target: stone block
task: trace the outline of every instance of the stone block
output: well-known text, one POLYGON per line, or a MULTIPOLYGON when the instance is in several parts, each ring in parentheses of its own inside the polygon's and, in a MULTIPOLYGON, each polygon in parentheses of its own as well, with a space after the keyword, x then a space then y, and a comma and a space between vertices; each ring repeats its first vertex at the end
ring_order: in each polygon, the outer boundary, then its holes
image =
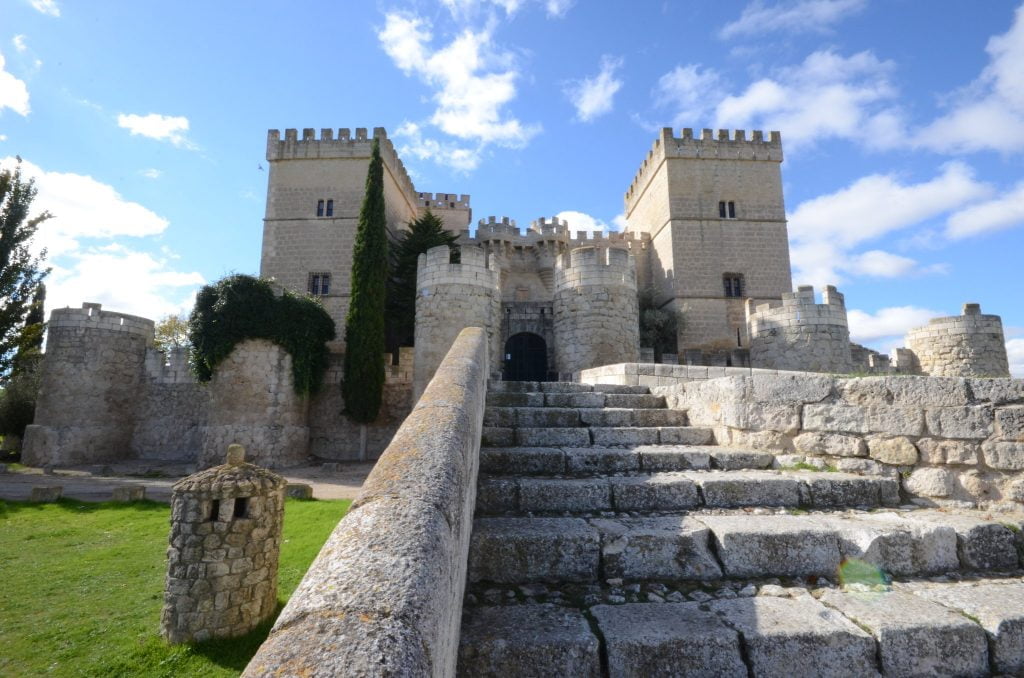
POLYGON ((796 374, 754 374, 750 379, 750 395, 754 401, 765 403, 817 403, 830 395, 835 378, 824 375, 796 374))
POLYGON ((516 426, 516 409, 509 407, 489 407, 485 407, 483 423, 484 427, 491 427, 510 428, 516 426))
POLYGON ((608 394, 605 398, 604 402, 602 406, 613 408, 649 409, 664 408, 666 405, 664 395, 640 394, 608 394))
MULTIPOLYGON (((713 431, 708 428, 690 427, 678 426, 676 427, 662 427, 658 429, 658 442, 667 445, 707 445, 713 443, 714 437, 713 431)), ((651 430, 649 429, 637 429, 640 430, 651 430)))
POLYGON ((980 447, 977 443, 958 440, 945 440, 933 438, 922 438, 915 443, 919 451, 921 461, 930 464, 953 464, 976 465, 980 457, 980 447))
POLYGON ((995 410, 995 415, 997 435, 1003 440, 1020 442, 1024 442, 1024 406, 1001 407, 995 410))
MULTIPOLYGON (((606 397, 613 397, 600 393, 548 393, 543 396, 544 400, 544 405, 548 407, 571 408, 600 408, 606 406, 606 397)), ((610 407, 620 407, 617 405, 613 405, 609 404, 610 407)))
POLYGON ((709 531, 702 523, 690 518, 671 516, 654 518, 592 519, 591 524, 601 532, 602 573, 604 577, 631 579, 687 579, 705 580, 721 578, 721 570, 709 547, 709 531))
POLYGON ((592 581, 597 579, 600 556, 600 540, 598 532, 585 521, 577 518, 482 518, 475 520, 469 555, 469 578, 470 582, 487 581, 502 583, 518 583, 543 580, 592 581))
POLYGON ((992 406, 984 406, 950 407, 935 408, 927 410, 926 419, 928 430, 932 435, 945 438, 964 439, 985 439, 993 432, 993 423, 994 419, 992 406))
POLYGON ((552 605, 522 605, 516 606, 466 608, 462 618, 457 675, 466 677, 527 675, 538 676, 572 675, 587 678, 599 678, 601 671, 598 640, 593 634, 585 617, 578 611, 552 605))
POLYGON ((541 407, 545 405, 545 396, 541 393, 519 393, 511 392, 505 393, 492 391, 487 394, 486 399, 486 403, 488 407, 541 407))
POLYGON ((918 460, 918 450, 910 440, 904 436, 894 437, 870 437, 867 441, 869 457, 883 463, 902 466, 907 466, 916 464, 918 460))
POLYGON ((994 405, 1015 404, 1024 403, 1024 379, 992 379, 970 378, 966 380, 975 400, 989 402, 994 405))
POLYGON ((693 479, 682 473, 658 473, 651 475, 620 477, 614 477, 609 480, 611 487, 614 508, 619 511, 673 511, 693 508, 701 503, 697 487, 693 479))
POLYGON ((898 503, 898 481, 890 478, 867 477, 829 472, 810 472, 797 475, 806 485, 809 492, 809 504, 817 508, 844 507, 875 507, 887 504, 892 505, 898 503))
POLYGON ((791 451, 791 442, 787 434, 775 431, 744 431, 733 429, 728 431, 728 444, 734 447, 770 451, 780 453, 785 453, 791 451))
POLYGON ((477 514, 499 514, 519 510, 519 480, 515 478, 481 478, 477 484, 476 510, 477 514))
POLYGON ((804 406, 803 417, 803 429, 813 431, 825 431, 847 433, 884 433, 892 435, 920 436, 924 428, 924 414, 921 408, 910 406, 881 405, 859 406, 837 404, 809 404, 804 406))
POLYGON ((589 445, 591 441, 588 429, 582 428, 517 428, 515 432, 515 440, 517 445, 531 447, 559 447, 563 446, 578 447, 589 445))
POLYGON ((838 611, 874 635, 878 643, 882 674, 889 676, 919 675, 984 676, 989 671, 987 638, 983 629, 965 617, 937 604, 908 593, 894 592, 870 594, 850 593, 828 590, 820 599, 822 603, 838 611))
POLYGON ((584 408, 577 411, 579 420, 584 426, 616 427, 623 427, 632 425, 633 421, 633 411, 629 409, 619 408, 584 408))
POLYGON ((577 410, 564 408, 546 407, 542 408, 515 408, 515 426, 522 428, 541 427, 576 427, 580 425, 580 417, 577 410))
POLYGON ((852 457, 861 457, 867 455, 867 447, 864 440, 859 436, 837 433, 815 432, 806 432, 796 435, 793 441, 795 452, 822 455, 852 457))
POLYGON ((761 452, 748 450, 708 447, 712 462, 713 468, 724 470, 765 469, 773 465, 774 455, 768 452, 761 452))
POLYGON ((29 501, 37 503, 50 503, 55 502, 62 498, 63 486, 36 486, 31 488, 29 501))
POLYGON ((958 554, 962 568, 972 570, 1007 570, 1016 569, 1019 565, 1014 532, 1001 523, 970 515, 928 510, 920 510, 912 513, 912 519, 951 527, 957 534, 958 554))
POLYGON ((519 509, 525 512, 588 512, 612 509, 611 496, 608 480, 604 478, 568 479, 524 478, 519 481, 519 509))
POLYGON ((602 445, 625 446, 657 444, 659 440, 659 429, 655 428, 613 427, 601 427, 591 429, 594 445, 602 445))
POLYGON ((688 422, 687 414, 684 410, 666 409, 637 409, 632 411, 632 420, 624 425, 631 425, 641 427, 682 427, 687 426, 688 422))
POLYGON ((956 532, 952 527, 935 523, 913 520, 912 513, 875 512, 859 514, 849 519, 838 519, 843 530, 840 534, 841 548, 845 557, 861 558, 884 569, 888 572, 899 575, 939 575, 959 569, 958 542, 956 532))
POLYGON ((956 485, 956 474, 947 468, 938 468, 926 467, 915 469, 910 476, 904 479, 903 486, 909 494, 923 497, 936 498, 945 498, 950 496, 954 493, 956 485))
POLYGON ((592 448, 564 448, 566 463, 566 472, 572 474, 603 474, 633 472, 640 470, 640 455, 633 450, 594 447, 592 448))
POLYGON ((982 444, 982 450, 985 461, 989 466, 995 469, 1016 471, 1024 469, 1024 443, 1012 442, 995 442, 989 441, 982 444))
POLYGON ((616 606, 600 605, 592 607, 591 611, 605 640, 609 675, 625 678, 642 678, 673 675, 715 678, 722 676, 746 676, 747 670, 741 655, 738 635, 713 614, 701 609, 698 603, 636 603, 616 606))
POLYGON ((839 566, 840 554, 834 531, 806 516, 762 515, 743 516, 702 516, 700 520, 711 529, 717 552, 726 575, 732 577, 804 576, 833 576, 839 566))
POLYGON ((128 502, 141 501, 145 499, 146 489, 144 485, 123 485, 113 488, 112 493, 112 501, 125 503, 128 502))
POLYGON ((892 394, 892 403, 896 405, 911 405, 923 408, 965 406, 970 400, 967 388, 967 379, 956 377, 890 376, 885 378, 886 385, 892 394))
POLYGON ((640 456, 642 469, 647 472, 666 471, 703 470, 710 468, 711 452, 714 448, 706 447, 664 446, 640 446, 633 448, 632 452, 640 456))
POLYGON ((539 390, 544 393, 587 393, 595 391, 594 385, 573 382, 539 382, 539 390))
POLYGON ((290 483, 286 485, 285 492, 285 496, 290 498, 307 500, 313 498, 313 490, 311 485, 299 483, 290 483))
POLYGON ((868 676, 877 674, 875 662, 875 642, 871 637, 839 613, 829 609, 807 595, 794 599, 771 597, 740 598, 713 601, 706 604, 710 611, 743 636, 750 674, 763 678, 816 678, 822 676, 868 676))
POLYGON ((746 507, 750 506, 797 507, 801 502, 801 482, 795 478, 772 473, 735 471, 729 472, 711 472, 692 475, 700 487, 706 506, 719 508, 746 507))
POLYGON ((510 447, 516 445, 516 429, 512 428, 488 427, 486 426, 482 428, 481 439, 481 445, 485 447, 510 447))
POLYGON ((722 403, 721 408, 721 423, 732 428, 755 430, 771 430, 785 432, 794 432, 800 428, 800 407, 796 405, 786 405, 763 403, 738 402, 740 403, 722 403))
POLYGON ((480 455, 480 469, 481 473, 520 475, 535 475, 560 474, 565 471, 565 455, 561 449, 551 448, 504 447, 481 448, 480 455))

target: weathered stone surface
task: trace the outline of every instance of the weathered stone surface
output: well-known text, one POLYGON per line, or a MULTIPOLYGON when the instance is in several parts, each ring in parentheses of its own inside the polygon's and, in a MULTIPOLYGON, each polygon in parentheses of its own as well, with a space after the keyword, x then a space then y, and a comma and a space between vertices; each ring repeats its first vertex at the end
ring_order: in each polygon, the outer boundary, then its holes
POLYGON ((598 532, 585 521, 577 518, 482 518, 475 521, 469 553, 469 581, 491 581, 501 583, 516 583, 539 580, 591 581, 597 579, 600 556, 600 541, 598 532))
MULTIPOLYGON (((463 618, 458 661, 458 675, 467 677, 488 676, 551 676, 566 675, 597 678, 601 675, 598 640, 591 632, 587 621, 580 612, 552 605, 523 605, 500 607, 467 608, 463 618)), ((411 670, 407 675, 426 675, 411 670)))
POLYGON ((580 425, 580 418, 579 411, 574 409, 550 407, 541 408, 515 408, 515 426, 523 428, 538 427, 575 427, 580 425))
POLYGON ((895 465, 915 465, 918 460, 918 450, 910 440, 904 436, 895 437, 872 437, 867 440, 869 454, 871 458, 884 463, 895 465))
POLYGON ((953 464, 976 465, 980 457, 980 447, 977 443, 958 440, 947 440, 932 438, 922 438, 916 442, 916 446, 920 452, 921 461, 930 464, 953 464))
POLYGON ((620 446, 633 445, 644 445, 657 444, 659 440, 659 429, 655 428, 611 427, 599 427, 591 429, 594 445, 616 445, 620 446))
POLYGON ((846 618, 808 596, 795 599, 772 597, 741 598, 708 602, 709 610, 742 635, 747 652, 747 660, 752 674, 761 678, 816 678, 826 676, 844 676, 857 677, 877 675, 874 640, 846 618))
MULTIPOLYGON (((873 460, 862 458, 838 458, 833 460, 837 469, 843 472, 899 479, 899 470, 895 467, 886 465, 873 460)), ((898 493, 898 484, 896 489, 898 493)))
POLYGON ((995 411, 995 415, 997 435, 1004 440, 1022 442, 1024 442, 1024 406, 1001 407, 995 411))
POLYGON ((666 472, 639 476, 610 478, 614 509, 621 511, 675 511, 694 507, 700 505, 700 498, 696 484, 692 478, 683 473, 666 472))
POLYGON ((516 428, 515 433, 515 440, 517 445, 529 447, 559 447, 563 446, 576 447, 590 445, 590 436, 587 428, 516 428))
POLYGON ((124 485, 113 488, 111 500, 115 502, 128 502, 141 501, 145 499, 146 488, 142 485, 124 485))
POLYGON ((516 428, 483 427, 481 445, 487 447, 510 447, 516 444, 516 440, 515 436, 516 428))
POLYGON ((942 606, 907 593, 895 592, 868 594, 826 591, 820 600, 871 632, 878 642, 882 673, 888 676, 986 676, 989 670, 987 641, 984 630, 972 621, 942 606))
POLYGON ((844 556, 860 558, 896 575, 924 575, 941 574, 957 570, 960 564, 957 550, 958 542, 956 532, 952 527, 925 521, 914 521, 911 514, 886 512, 857 514, 853 519, 838 519, 845 530, 839 534, 844 556))
POLYGON ((716 448, 706 447, 662 446, 640 446, 633 448, 633 453, 639 455, 643 469, 650 472, 661 471, 701 470, 710 468, 711 451, 716 448))
POLYGON ((1014 569, 1018 567, 1018 558, 1015 543, 1015 535, 1010 529, 1001 523, 970 515, 927 510, 913 512, 912 519, 949 526, 957 532, 958 552, 962 567, 969 569, 985 570, 996 569, 1014 569))
POLYGON ((566 463, 566 472, 573 474, 608 473, 637 472, 640 468, 641 456, 634 450, 615 449, 594 447, 592 448, 564 448, 566 463))
POLYGON ((927 426, 930 433, 939 437, 959 439, 984 439, 993 433, 993 410, 991 406, 948 407, 935 408, 927 410, 926 415, 927 426))
POLYGON ((600 426, 621 427, 633 425, 634 413, 632 410, 621 408, 584 408, 577 411, 579 420, 583 425, 590 426, 600 426))
POLYGON ((982 450, 985 461, 989 466, 996 469, 1013 471, 1024 470, 1024 443, 1012 442, 990 442, 982 443, 982 450))
POLYGON ((750 395, 754 401, 766 403, 788 402, 801 403, 817 403, 830 395, 834 378, 827 375, 799 374, 789 374, 781 373, 772 375, 756 374, 749 378, 744 378, 749 381, 750 395))
POLYGON ((935 498, 943 498, 951 496, 955 490, 956 476, 950 469, 925 467, 915 469, 910 476, 904 479, 903 484, 907 492, 913 495, 935 498))
POLYGON ((573 382, 539 382, 539 391, 546 393, 587 393, 597 391, 601 391, 601 389, 596 389, 593 385, 573 382))
POLYGON ((897 504, 899 499, 898 491, 899 487, 898 481, 889 478, 863 477, 841 473, 828 473, 810 472, 797 475, 809 488, 809 503, 817 508, 867 506, 872 507, 897 504))
POLYGON ((585 512, 605 510, 612 508, 611 493, 608 480, 603 478, 566 479, 524 478, 519 481, 519 509, 528 512, 585 512))
POLYGON ((706 445, 712 443, 714 438, 712 430, 707 428, 677 426, 679 427, 661 427, 657 429, 659 435, 658 440, 661 444, 672 445, 706 445))
MULTIPOLYGON (((598 408, 605 407, 606 397, 611 397, 601 393, 567 393, 563 394, 555 393, 549 393, 543 396, 544 400, 543 404, 549 407, 574 408, 598 408)), ((614 405, 609 402, 608 407, 630 407, 627 405, 614 405)))
POLYGON ((640 427, 682 427, 688 425, 688 418, 686 412, 682 410, 662 409, 638 409, 632 411, 632 419, 629 424, 640 427))
POLYGON ((489 381, 487 386, 488 390, 488 395, 500 393, 535 393, 541 391, 540 382, 532 381, 489 381))
POLYGON ((924 429, 924 413, 920 408, 909 406, 881 405, 859 406, 839 404, 810 404, 803 407, 803 429, 813 431, 827 431, 849 433, 882 433, 894 435, 920 436, 924 429))
POLYGON ((793 432, 800 428, 800 407, 796 405, 788 405, 773 403, 747 402, 723 403, 721 410, 721 421, 724 425, 740 429, 763 430, 771 430, 783 432, 793 432))
POLYGON ((886 386, 892 394, 892 403, 898 405, 910 405, 924 408, 939 407, 952 407, 966 405, 969 401, 966 379, 958 377, 891 376, 885 378, 886 386))
POLYGON ((776 452, 786 452, 791 451, 791 441, 787 434, 777 431, 747 431, 735 429, 727 429, 728 438, 720 442, 726 442, 733 447, 776 452))
POLYGON ((665 407, 665 397, 661 395, 648 394, 644 395, 634 394, 608 394, 605 398, 603 406, 613 408, 650 409, 665 407))
POLYGON ((769 516, 751 515, 747 516, 703 516, 699 519, 711 529, 716 545, 716 550, 726 576, 741 577, 774 576, 833 576, 839 566, 840 554, 834 530, 820 524, 809 517, 777 515, 769 516))
POLYGON ((976 400, 989 402, 995 405, 1024 403, 1024 379, 989 379, 967 378, 968 385, 976 400))
POLYGON ((486 397, 486 403, 488 407, 543 407, 545 404, 545 396, 541 393, 503 392, 490 391, 486 397))
POLYGON ((478 481, 476 503, 476 512, 486 514, 497 514, 519 510, 519 478, 482 478, 478 481))
POLYGON ((552 448, 504 447, 481 448, 480 455, 480 471, 487 473, 514 474, 532 475, 537 474, 559 474, 565 472, 565 455, 561 449, 552 448))
POLYGON ((801 481, 795 477, 790 477, 771 472, 745 472, 741 471, 721 472, 712 471, 693 475, 694 480, 699 484, 706 505, 710 507, 782 506, 795 507, 801 504, 801 481))
POLYGON ((49 503, 58 501, 62 496, 63 490, 63 486, 39 486, 31 488, 29 501, 39 503, 49 503))
POLYGON ((690 518, 672 517, 657 518, 593 519, 590 523, 601 532, 601 553, 604 576, 631 579, 716 579, 721 577, 721 570, 709 548, 709 531, 703 524, 690 518))
POLYGON ((793 442, 796 452, 849 457, 861 457, 867 455, 867 447, 863 439, 858 436, 836 433, 814 432, 805 432, 795 436, 793 442))
POLYGON ((714 468, 725 470, 760 469, 769 468, 772 464, 774 457, 771 453, 748 450, 708 447, 714 468))
POLYGON ((702 610, 697 603, 638 604, 616 606, 600 605, 590 608, 605 640, 610 675, 623 678, 659 678, 673 676, 705 676, 709 678, 747 675, 747 670, 741 656, 738 635, 712 613, 702 610))
POLYGON ((1019 675, 1024 671, 1024 585, 1017 583, 1007 584, 980 584, 972 586, 961 584, 936 585, 913 591, 916 595, 962 612, 977 620, 988 634, 993 665, 998 674, 1019 675))
POLYGON ((483 423, 485 427, 511 428, 516 426, 516 408, 508 407, 494 407, 490 406, 485 408, 483 423))

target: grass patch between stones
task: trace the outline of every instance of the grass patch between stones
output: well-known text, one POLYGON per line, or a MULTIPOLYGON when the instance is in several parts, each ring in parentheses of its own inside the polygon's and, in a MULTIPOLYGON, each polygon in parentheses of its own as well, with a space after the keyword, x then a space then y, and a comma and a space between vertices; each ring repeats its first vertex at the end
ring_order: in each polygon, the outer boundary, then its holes
MULTIPOLYGON (((239 639, 211 641, 194 645, 168 646, 158 634, 163 595, 170 510, 167 505, 151 502, 92 504, 65 499, 55 504, 0 502, 0 676, 237 676, 269 632, 270 623, 239 639)), ((286 505, 279 573, 278 599, 281 606, 290 596, 338 521, 348 509, 351 501, 288 501, 286 505)))

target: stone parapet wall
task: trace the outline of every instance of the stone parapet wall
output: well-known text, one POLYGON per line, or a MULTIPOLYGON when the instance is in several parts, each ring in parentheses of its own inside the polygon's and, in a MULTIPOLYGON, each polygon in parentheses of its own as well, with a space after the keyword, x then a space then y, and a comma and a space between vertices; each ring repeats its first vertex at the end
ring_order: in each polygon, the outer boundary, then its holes
POLYGON ((978 304, 965 304, 962 316, 941 317, 930 320, 927 325, 910 330, 905 337, 906 346, 915 354, 921 372, 933 376, 964 376, 1009 377, 1009 365, 1000 315, 983 315, 978 304))
POLYGON ((824 289, 822 305, 815 303, 813 286, 801 286, 796 293, 783 293, 781 302, 771 302, 755 306, 752 300, 747 301, 746 318, 750 340, 750 360, 752 366, 771 369, 802 371, 849 373, 853 367, 846 311, 843 296, 832 285, 824 289))
POLYGON ((653 391, 668 394, 670 406, 687 411, 690 425, 713 427, 718 444, 774 451, 781 466, 803 462, 826 468, 901 478, 903 492, 909 500, 926 505, 966 502, 989 507, 1018 506, 1024 499, 1024 380, 901 376, 848 378, 802 373, 753 373, 749 375, 690 381, 655 387, 653 391))
POLYGON ((243 676, 292 675, 372 675, 455 676, 463 596, 476 491, 480 443, 488 373, 488 338, 482 327, 462 330, 420 399, 373 470, 348 514, 337 526, 277 620, 269 636, 244 671, 243 676))

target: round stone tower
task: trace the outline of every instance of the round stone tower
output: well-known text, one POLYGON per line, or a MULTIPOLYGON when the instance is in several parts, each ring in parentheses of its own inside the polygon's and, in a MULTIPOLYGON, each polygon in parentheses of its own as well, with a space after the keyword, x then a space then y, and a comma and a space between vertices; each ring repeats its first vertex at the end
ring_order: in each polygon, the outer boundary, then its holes
POLYGON ((145 318, 106 311, 97 303, 84 303, 81 309, 56 309, 51 314, 47 329, 47 347, 41 370, 41 383, 34 422, 26 431, 23 449, 25 463, 35 466, 54 464, 81 464, 129 457, 133 428, 131 424, 144 385, 146 352, 154 337, 154 322, 145 318))
POLYGON ((923 373, 930 376, 954 376, 1009 377, 1009 364, 1000 316, 982 314, 979 303, 968 303, 963 306, 962 315, 936 318, 929 321, 928 325, 910 330, 905 338, 906 345, 915 355, 923 373))
POLYGON ((432 248, 418 257, 413 402, 418 399, 461 330, 467 327, 482 327, 488 332, 491 372, 498 368, 501 348, 499 331, 501 303, 500 284, 501 275, 496 262, 490 261, 484 250, 477 246, 462 246, 459 255, 459 263, 451 263, 455 254, 447 245, 432 248))
POLYGON ((823 304, 816 304, 813 286, 799 286, 797 292, 783 293, 781 302, 772 302, 755 306, 753 299, 746 302, 747 323, 750 340, 750 361, 752 367, 759 368, 800 371, 843 373, 851 373, 853 366, 844 296, 832 285, 825 287, 822 297, 823 304))
POLYGON ((161 634, 171 643, 196 642, 216 637, 233 637, 244 635, 274 614, 277 602, 277 577, 286 481, 274 473, 244 461, 245 451, 241 445, 230 445, 226 464, 205 470, 178 481, 172 488, 171 529, 168 552, 168 566, 161 623, 161 634))
POLYGON ((639 336, 636 273, 632 256, 624 249, 587 246, 576 248, 560 257, 555 266, 554 327, 556 346, 556 363, 559 374, 563 377, 580 370, 607 364, 639 361, 639 336))

